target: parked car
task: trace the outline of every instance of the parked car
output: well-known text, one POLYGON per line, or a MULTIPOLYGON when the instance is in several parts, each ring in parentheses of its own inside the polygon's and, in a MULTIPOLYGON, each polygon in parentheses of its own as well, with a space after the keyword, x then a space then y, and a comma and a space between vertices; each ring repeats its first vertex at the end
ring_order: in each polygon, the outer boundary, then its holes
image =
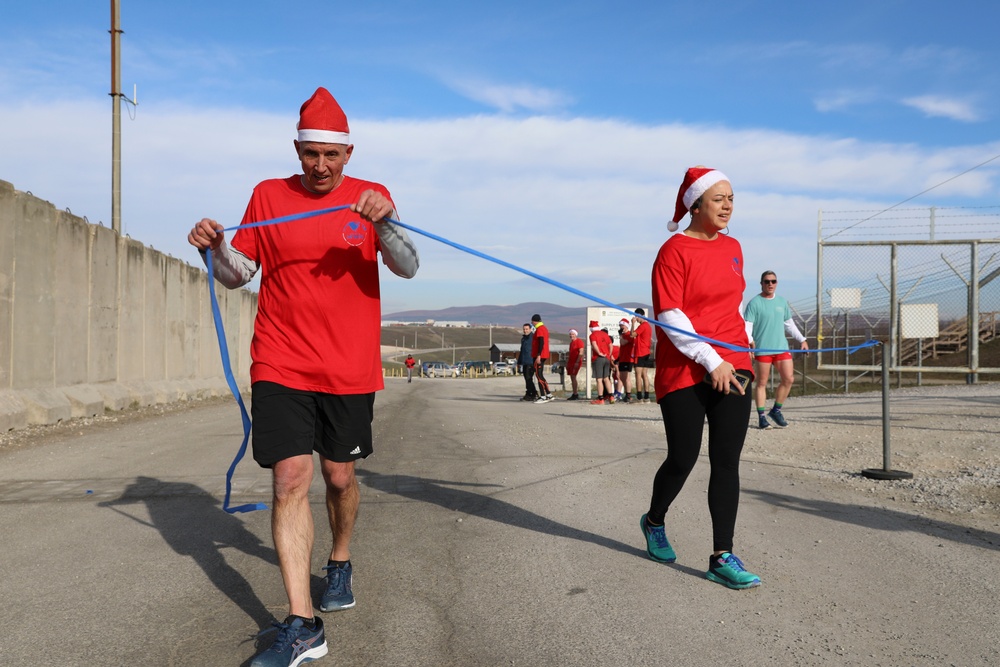
POLYGON ((458 369, 456 367, 444 362, 436 361, 438 362, 425 362, 423 370, 426 377, 457 377, 459 373, 458 369))
POLYGON ((511 375, 514 373, 514 369, 513 365, 506 362, 496 362, 493 366, 494 374, 499 375, 511 375))
POLYGON ((459 371, 463 373, 470 374, 484 375, 491 371, 490 362, 486 361, 464 361, 459 366, 459 371))

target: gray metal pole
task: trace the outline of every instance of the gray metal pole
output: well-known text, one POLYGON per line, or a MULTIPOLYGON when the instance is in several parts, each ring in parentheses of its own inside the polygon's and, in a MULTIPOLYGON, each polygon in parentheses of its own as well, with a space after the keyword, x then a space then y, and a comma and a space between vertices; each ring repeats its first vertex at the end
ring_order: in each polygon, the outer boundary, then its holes
POLYGON ((111 80, 113 104, 112 169, 112 212, 111 221, 113 230, 116 234, 121 235, 121 150, 120 146, 121 124, 120 112, 121 108, 120 65, 120 9, 118 0, 111 0, 111 80))
MULTIPOLYGON (((969 357, 969 365, 971 369, 978 370, 979 366, 979 301, 980 291, 978 253, 978 242, 972 241, 970 251, 970 273, 968 315, 969 357)), ((978 373, 974 372, 969 376, 970 382, 974 384, 978 382, 978 373)))
POLYGON ((913 477, 912 473, 891 469, 891 460, 889 402, 889 361, 892 357, 892 339, 890 335, 883 343, 882 365, 881 369, 882 385, 882 417, 883 465, 881 469, 871 468, 862 470, 862 474, 865 478, 888 480, 908 479, 913 477))

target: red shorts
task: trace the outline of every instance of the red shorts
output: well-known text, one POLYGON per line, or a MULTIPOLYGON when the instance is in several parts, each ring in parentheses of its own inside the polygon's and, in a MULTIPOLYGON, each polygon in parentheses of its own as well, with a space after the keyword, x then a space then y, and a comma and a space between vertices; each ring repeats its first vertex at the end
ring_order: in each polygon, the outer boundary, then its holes
POLYGON ((784 352, 776 355, 755 355, 755 360, 760 363, 772 364, 778 361, 791 360, 792 356, 790 352, 784 352))

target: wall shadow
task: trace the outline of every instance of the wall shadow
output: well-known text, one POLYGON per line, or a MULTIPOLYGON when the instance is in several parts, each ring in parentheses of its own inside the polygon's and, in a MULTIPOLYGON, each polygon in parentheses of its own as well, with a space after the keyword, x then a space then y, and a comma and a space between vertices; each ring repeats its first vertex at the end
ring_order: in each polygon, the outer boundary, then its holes
POLYGON ((784 510, 798 512, 877 530, 898 532, 911 531, 954 542, 1000 552, 1000 534, 971 528, 954 523, 942 521, 885 508, 871 508, 862 506, 761 491, 744 488, 742 493, 784 510))
POLYGON ((493 484, 474 484, 444 480, 429 479, 399 474, 385 475, 357 467, 356 474, 363 485, 383 493, 391 494, 461 512, 473 516, 548 535, 590 543, 633 556, 647 558, 644 550, 598 534, 568 526, 493 497, 454 487, 468 487, 503 488, 493 484))

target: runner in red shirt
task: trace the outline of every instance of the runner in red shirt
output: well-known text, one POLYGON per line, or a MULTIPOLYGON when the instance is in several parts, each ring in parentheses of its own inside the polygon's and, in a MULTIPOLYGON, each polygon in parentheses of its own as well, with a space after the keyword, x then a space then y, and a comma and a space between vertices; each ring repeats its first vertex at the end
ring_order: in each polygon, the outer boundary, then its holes
POLYGON ((613 389, 611 382, 611 369, 612 341, 609 335, 599 327, 597 320, 589 322, 590 334, 592 370, 597 386, 597 397, 590 403, 602 406, 605 402, 614 404, 613 389))
POLYGON ((626 403, 631 402, 631 373, 634 367, 635 357, 635 343, 631 328, 631 322, 624 318, 619 321, 619 328, 620 350, 618 357, 617 367, 619 371, 619 375, 622 385, 622 400, 626 403))
POLYGON ((532 345, 532 355, 538 387, 539 396, 533 403, 544 403, 554 399, 547 382, 544 377, 544 366, 550 355, 549 348, 550 342, 548 329, 543 323, 539 314, 534 314, 530 320, 534 329, 534 335, 532 345))
POLYGON ((313 525, 309 493, 314 468, 313 451, 319 454, 333 544, 326 569, 328 575, 319 609, 329 611, 354 607, 350 543, 360 498, 354 462, 372 453, 371 427, 375 392, 382 388, 380 352, 380 309, 377 255, 394 274, 409 278, 415 274, 419 263, 415 248, 404 230, 384 220, 398 217, 388 191, 381 185, 348 177, 342 173, 353 152, 346 115, 327 89, 320 88, 301 106, 295 148, 303 174, 261 182, 254 190, 243 219, 243 224, 349 204, 344 210, 277 225, 240 228, 234 235, 231 247, 224 242, 221 224, 204 218, 189 232, 188 241, 202 252, 212 251, 215 277, 229 289, 247 284, 260 269, 261 280, 251 353, 253 456, 261 466, 272 468, 274 504, 271 520, 277 558, 289 603, 289 616, 281 623, 274 643, 254 660, 251 667, 296 664, 304 658, 315 659, 328 653, 322 620, 314 615, 310 586, 313 525), (310 647, 303 653, 295 653, 299 645, 310 647))
POLYGON ((406 367, 408 384, 412 382, 412 371, 416 363, 415 359, 409 353, 404 363, 406 367))
POLYGON ((577 376, 582 367, 584 344, 583 340, 578 337, 578 332, 574 329, 569 330, 570 340, 568 358, 566 368, 568 374, 571 380, 572 388, 572 393, 568 400, 579 400, 579 395, 578 380, 577 376))
POLYGON ((689 226, 662 245, 652 269, 653 306, 659 320, 672 328, 658 328, 655 386, 667 437, 667 457, 654 477, 649 511, 639 519, 650 559, 671 563, 677 557, 667 538, 664 524, 667 513, 699 458, 706 419, 708 423, 708 451, 711 470, 707 495, 713 531, 713 550, 705 577, 732 589, 744 589, 760 585, 760 577, 746 570, 741 560, 732 553, 740 490, 739 464, 749 422, 751 394, 746 387, 753 377, 745 323, 740 309, 745 285, 741 245, 727 233, 733 210, 733 190, 728 178, 716 170, 697 167, 688 170, 678 194, 674 220, 668 227, 672 232, 689 209, 691 214, 689 226), (707 342, 703 337, 726 343, 725 347, 707 342))
MULTIPOLYGON (((631 319, 634 344, 634 359, 636 378, 636 395, 638 403, 650 403, 650 383, 647 370, 656 366, 651 354, 652 330, 650 324, 639 317, 634 317, 631 319)), ((642 307, 635 310, 636 316, 645 316, 645 311, 642 307)))

